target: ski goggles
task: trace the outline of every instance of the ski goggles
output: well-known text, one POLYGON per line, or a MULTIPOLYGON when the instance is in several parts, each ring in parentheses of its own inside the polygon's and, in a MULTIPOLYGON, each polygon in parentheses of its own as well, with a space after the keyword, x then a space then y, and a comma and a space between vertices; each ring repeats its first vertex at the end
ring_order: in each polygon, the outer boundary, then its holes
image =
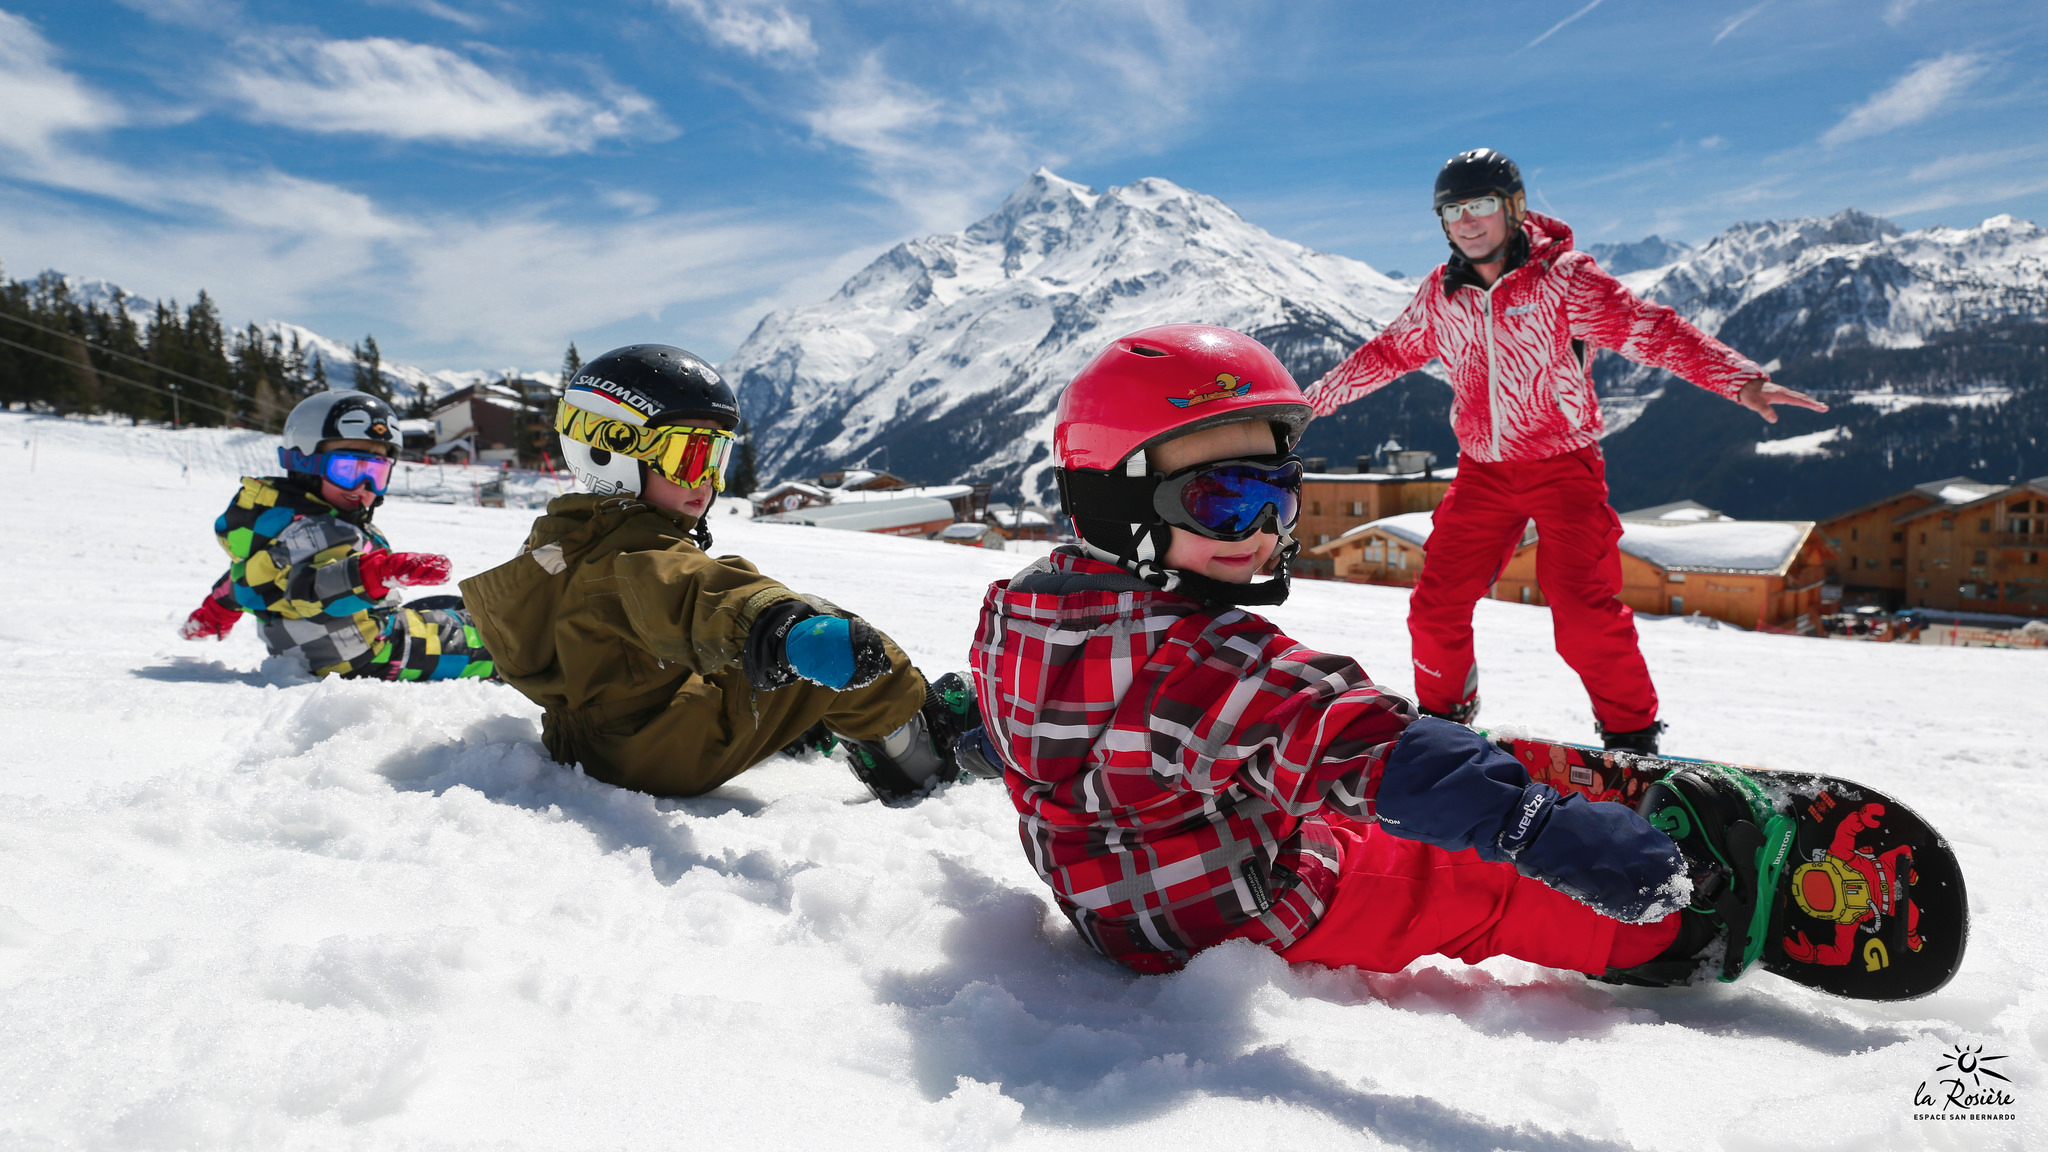
POLYGON ((395 460, 387 456, 348 450, 336 450, 307 454, 293 448, 279 448, 280 461, 286 470, 318 476, 345 491, 366 487, 378 496, 384 493, 395 468, 395 460))
POLYGON ((559 403, 554 427, 565 438, 641 461, 666 478, 683 486, 696 486, 709 478, 717 491, 723 491, 736 441, 732 433, 721 429, 675 425, 653 427, 637 426, 579 408, 564 402, 559 403))
POLYGON ((1277 533, 1291 528, 1298 519, 1303 468, 1300 459, 1287 455, 1208 462, 1170 474, 1158 483, 1152 494, 1154 510, 1164 522, 1212 539, 1240 542, 1269 526, 1277 533))
POLYGON ((1467 215, 1477 218, 1490 217, 1501 210, 1503 202, 1499 195, 1489 195, 1460 202, 1445 204, 1439 212, 1444 223, 1454 223, 1467 215))

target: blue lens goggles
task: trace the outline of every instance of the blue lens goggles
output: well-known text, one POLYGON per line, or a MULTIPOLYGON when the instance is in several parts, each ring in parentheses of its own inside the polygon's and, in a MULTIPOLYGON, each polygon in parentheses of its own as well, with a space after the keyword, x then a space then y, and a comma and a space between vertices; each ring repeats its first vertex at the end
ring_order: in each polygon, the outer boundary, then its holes
POLYGON ((289 471, 318 476, 345 491, 367 486, 374 494, 384 494, 396 462, 388 456, 345 450, 321 452, 309 455, 293 448, 279 448, 280 463, 289 471))
POLYGON ((1170 474, 1159 482, 1153 493, 1154 509, 1164 522, 1216 540, 1240 541, 1268 528, 1277 533, 1292 527, 1298 518, 1303 467, 1298 457, 1284 455, 1209 462, 1170 474))

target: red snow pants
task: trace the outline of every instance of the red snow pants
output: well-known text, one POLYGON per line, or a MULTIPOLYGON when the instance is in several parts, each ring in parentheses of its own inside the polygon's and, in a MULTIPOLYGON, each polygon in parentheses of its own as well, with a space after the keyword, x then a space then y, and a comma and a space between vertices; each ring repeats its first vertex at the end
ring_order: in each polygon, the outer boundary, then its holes
POLYGON ((1598 974, 1610 967, 1629 967, 1651 960, 1675 940, 1680 922, 1676 915, 1652 924, 1623 924, 1518 873, 1511 864, 1483 862, 1472 849, 1454 853, 1390 835, 1377 826, 1332 818, 1329 823, 1342 844, 1343 860, 1337 892, 1323 918, 1305 936, 1279 953, 1287 960, 1396 973, 1424 955, 1443 954, 1471 964, 1501 954, 1554 968, 1598 974))
POLYGON ((1608 731, 1638 731, 1657 720, 1658 698, 1638 646, 1632 611, 1617 598, 1622 586, 1619 518, 1608 505, 1603 456, 1591 446, 1540 461, 1521 463, 1462 463, 1436 512, 1423 566, 1411 598, 1409 622, 1418 703, 1436 712, 1451 712, 1478 689, 1471 622, 1475 602, 1487 594, 1520 543, 1527 520, 1534 519, 1538 531, 1537 581, 1552 614, 1556 650, 1581 679, 1590 696, 1595 719, 1608 731))

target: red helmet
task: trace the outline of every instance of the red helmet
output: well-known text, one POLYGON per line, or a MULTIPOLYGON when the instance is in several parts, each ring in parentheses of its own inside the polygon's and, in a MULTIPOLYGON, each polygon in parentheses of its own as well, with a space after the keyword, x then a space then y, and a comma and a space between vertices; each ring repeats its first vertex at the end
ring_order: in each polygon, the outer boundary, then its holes
POLYGON ((1309 404, 1288 371, 1265 345, 1241 333, 1207 324, 1173 324, 1144 329, 1115 340, 1084 367, 1062 393, 1058 407, 1054 450, 1062 469, 1116 470, 1137 450, 1205 427, 1256 419, 1272 422, 1281 452, 1292 450, 1312 416, 1309 404))

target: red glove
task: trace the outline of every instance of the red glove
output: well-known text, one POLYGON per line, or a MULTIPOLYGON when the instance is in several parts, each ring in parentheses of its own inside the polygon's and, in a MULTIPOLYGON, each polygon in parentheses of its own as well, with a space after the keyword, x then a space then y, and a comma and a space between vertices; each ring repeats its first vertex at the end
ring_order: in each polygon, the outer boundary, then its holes
POLYGON ((396 553, 373 549, 363 554, 359 560, 359 571, 365 591, 373 598, 382 599, 392 586, 438 585, 448 582, 452 569, 452 562, 443 555, 424 553, 396 553))
POLYGON ((241 610, 229 606, 223 599, 229 584, 225 580, 211 591, 201 605, 190 614, 178 630, 183 639, 194 641, 210 638, 224 641, 243 615, 241 610))

